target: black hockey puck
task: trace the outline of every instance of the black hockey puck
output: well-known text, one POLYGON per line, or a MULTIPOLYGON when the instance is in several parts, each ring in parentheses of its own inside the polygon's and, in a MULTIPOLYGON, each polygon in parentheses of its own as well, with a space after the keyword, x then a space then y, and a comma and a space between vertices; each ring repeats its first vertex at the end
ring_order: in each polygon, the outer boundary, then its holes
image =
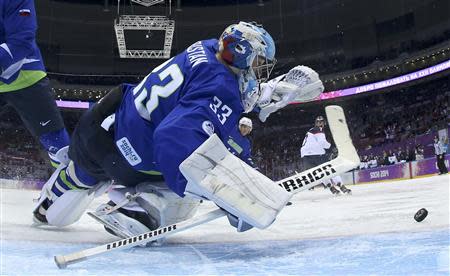
POLYGON ((428 212, 425 208, 421 208, 423 209, 418 210, 414 216, 414 218, 417 222, 421 222, 422 221, 427 217, 428 213, 428 212))

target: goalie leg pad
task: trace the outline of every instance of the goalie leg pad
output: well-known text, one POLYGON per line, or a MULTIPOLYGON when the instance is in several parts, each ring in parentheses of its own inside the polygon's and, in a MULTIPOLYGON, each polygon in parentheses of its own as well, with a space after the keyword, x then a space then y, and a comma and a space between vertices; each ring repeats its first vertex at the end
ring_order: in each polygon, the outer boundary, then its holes
POLYGON ((101 195, 111 184, 108 180, 99 182, 87 175, 80 168, 79 170, 71 160, 66 167, 62 163, 44 186, 41 193, 39 201, 33 212, 35 218, 39 222, 58 227, 66 226, 77 221, 81 216, 92 201, 94 197, 101 195))
POLYGON ((69 190, 59 197, 56 201, 51 204, 46 213, 46 217, 49 225, 60 227, 66 226, 78 221, 89 205, 93 200, 95 196, 95 193, 92 193, 88 190, 69 190))
POLYGON ((293 195, 283 189, 274 182, 229 152, 217 136, 214 134, 207 140, 183 162, 180 166, 181 171, 188 181, 185 192, 187 194, 191 194, 211 200, 220 207, 234 216, 258 228, 263 229, 272 224, 278 214, 284 207, 293 195))

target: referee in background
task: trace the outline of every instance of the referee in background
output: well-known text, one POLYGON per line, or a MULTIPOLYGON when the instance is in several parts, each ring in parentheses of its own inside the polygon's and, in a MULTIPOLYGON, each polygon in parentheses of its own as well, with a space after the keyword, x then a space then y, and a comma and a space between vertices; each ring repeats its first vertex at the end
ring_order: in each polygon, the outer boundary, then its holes
POLYGON ((446 174, 448 173, 448 170, 445 164, 445 148, 444 144, 442 140, 439 140, 438 136, 435 136, 434 139, 434 144, 435 152, 436 156, 437 166, 439 170, 439 175, 446 174))

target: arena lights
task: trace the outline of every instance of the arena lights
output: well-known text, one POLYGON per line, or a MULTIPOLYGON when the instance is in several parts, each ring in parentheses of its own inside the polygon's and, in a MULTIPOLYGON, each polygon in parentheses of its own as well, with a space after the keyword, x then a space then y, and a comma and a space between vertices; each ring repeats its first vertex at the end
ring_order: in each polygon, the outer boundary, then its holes
POLYGON ((175 25, 175 21, 171 20, 164 16, 153 16, 131 15, 122 15, 114 21, 114 25, 120 58, 145 58, 154 59, 169 58, 171 49, 175 25), (150 32, 155 30, 160 31, 165 31, 164 45, 163 49, 151 49, 131 50, 127 49, 124 30, 146 30, 150 32))

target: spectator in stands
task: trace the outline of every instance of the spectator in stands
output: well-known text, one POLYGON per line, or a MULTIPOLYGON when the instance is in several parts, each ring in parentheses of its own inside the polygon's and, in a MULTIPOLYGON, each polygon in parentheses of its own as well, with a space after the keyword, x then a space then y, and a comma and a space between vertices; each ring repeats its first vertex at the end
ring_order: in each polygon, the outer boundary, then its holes
POLYGON ((388 162, 389 160, 389 165, 397 164, 398 162, 397 155, 393 152, 395 151, 390 150, 389 153, 388 162))
POLYGON ((384 129, 385 137, 385 141, 388 143, 392 143, 394 141, 395 135, 395 126, 394 124, 390 124, 384 129))
POLYGON ((423 160, 424 158, 424 152, 423 148, 421 144, 417 144, 419 145, 416 145, 415 152, 415 160, 420 161, 418 160, 423 160))
POLYGON ((402 163, 406 162, 407 157, 405 152, 399 147, 397 153, 397 157, 398 163, 402 163))
POLYGON ((386 150, 383 151, 383 155, 382 160, 383 158, 383 163, 379 165, 385 166, 386 165, 390 165, 391 162, 389 160, 389 156, 387 152, 386 151, 386 150))
POLYGON ((409 162, 417 160, 415 159, 415 155, 414 152, 409 146, 407 149, 406 155, 407 153, 407 160, 405 161, 409 162))
POLYGON ((363 170, 368 168, 368 165, 367 156, 365 155, 361 157, 360 164, 360 170, 363 170))
POLYGON ((378 162, 377 157, 372 154, 370 154, 368 160, 368 167, 371 168, 376 168, 378 166, 378 162))

